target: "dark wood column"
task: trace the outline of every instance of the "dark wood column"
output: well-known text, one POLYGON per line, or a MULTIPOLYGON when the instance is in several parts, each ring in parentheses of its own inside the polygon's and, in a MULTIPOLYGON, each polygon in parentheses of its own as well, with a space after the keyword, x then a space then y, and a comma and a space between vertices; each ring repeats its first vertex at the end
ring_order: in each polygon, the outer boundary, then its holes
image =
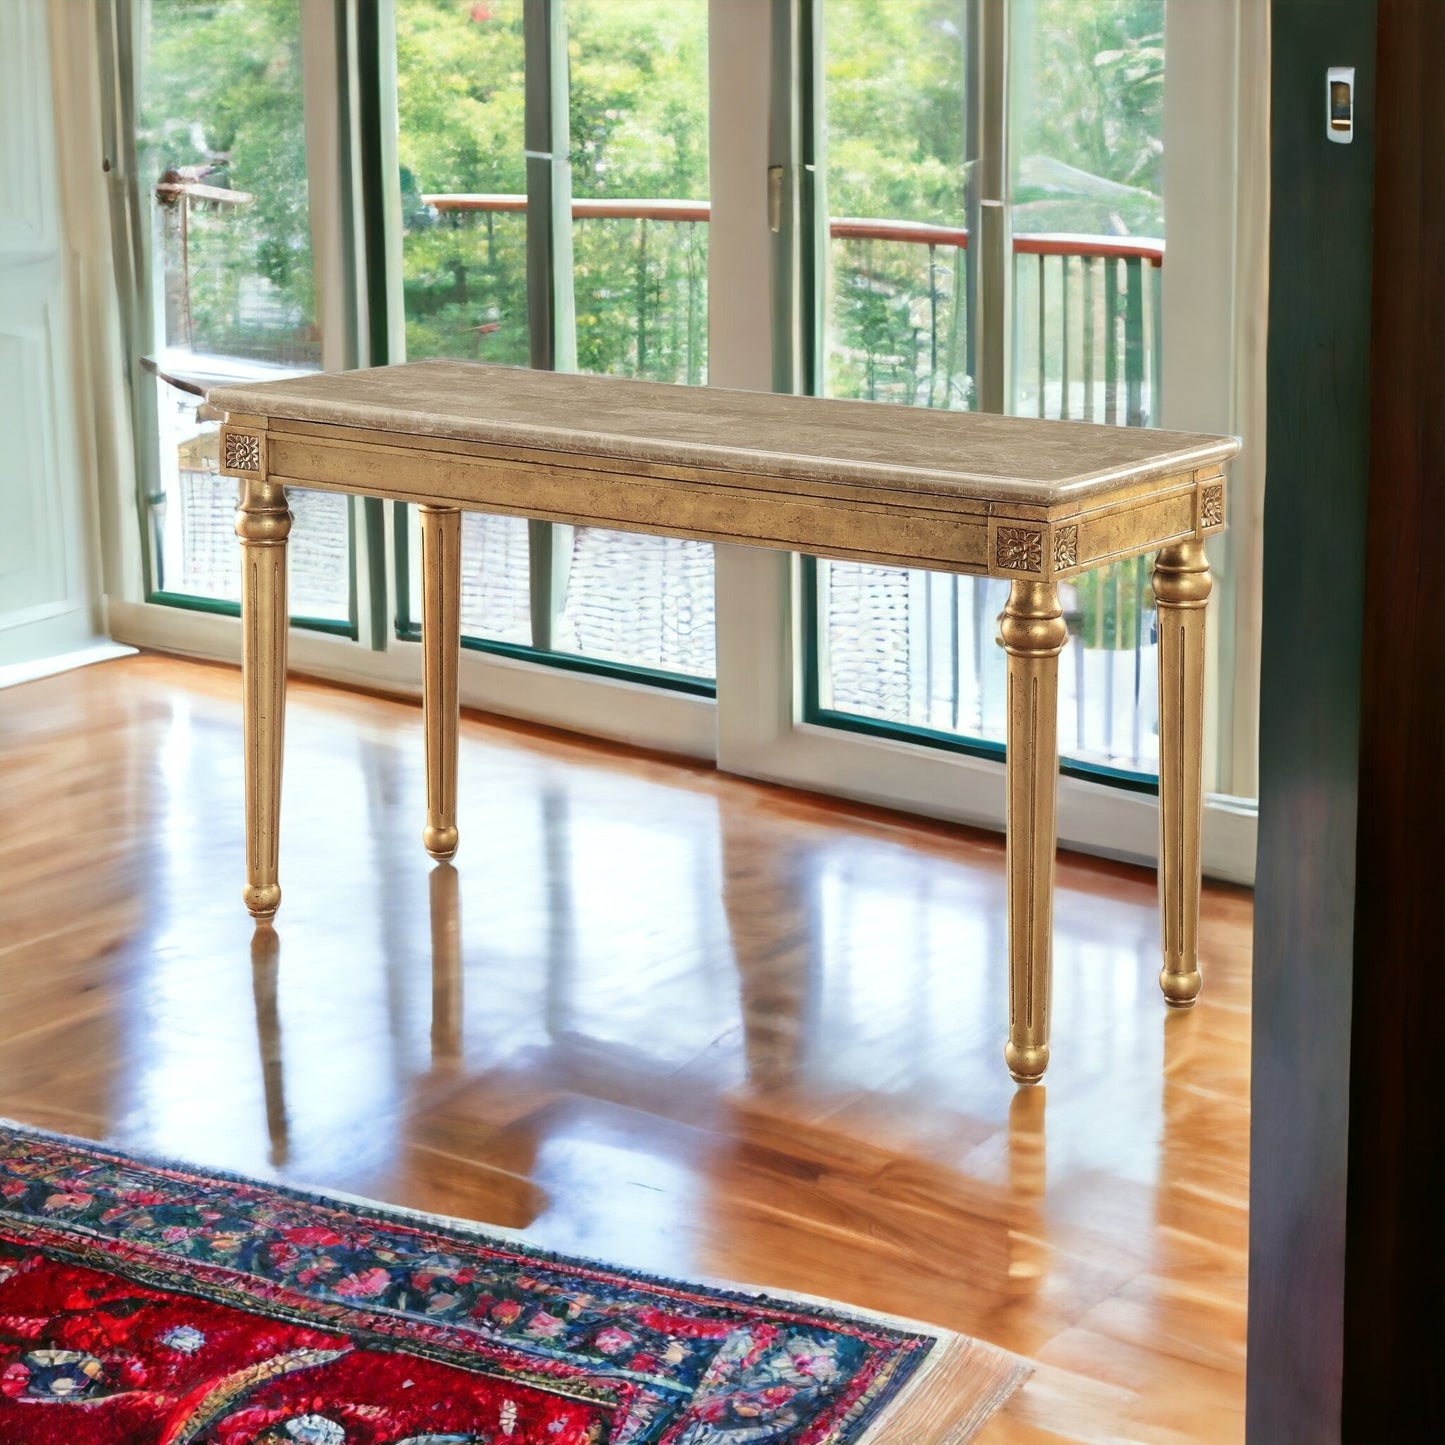
POLYGON ((1445 836, 1445 589, 1441 585, 1445 494, 1445 5, 1438 0, 1379 0, 1370 401, 1369 522, 1367 527, 1354 950, 1344 1348, 1344 1440, 1445 1440, 1445 1214, 1439 1190, 1445 1175, 1445 1113, 1440 1058, 1445 1039, 1445 836))
POLYGON ((1445 850, 1445 642, 1439 540, 1445 497, 1445 2, 1433 0, 1274 0, 1269 437, 1253 1065, 1248 1437, 1257 1442, 1445 1440, 1445 1242, 1436 1180, 1445 1175, 1445 1127, 1436 1057, 1445 1041, 1445 890, 1440 859, 1445 850), (1352 147, 1323 140, 1325 67, 1357 66, 1357 133, 1352 147))
POLYGON ((1260 805, 1254 958, 1247 1436, 1252 1445, 1307 1445, 1338 1440, 1342 1374, 1349 1068, 1366 502, 1369 459, 1369 376, 1375 0, 1272 0, 1271 219, 1267 453, 1260 738, 1260 805), (1357 67, 1356 129, 1351 145, 1333 144, 1326 135, 1326 70, 1339 64, 1357 67))

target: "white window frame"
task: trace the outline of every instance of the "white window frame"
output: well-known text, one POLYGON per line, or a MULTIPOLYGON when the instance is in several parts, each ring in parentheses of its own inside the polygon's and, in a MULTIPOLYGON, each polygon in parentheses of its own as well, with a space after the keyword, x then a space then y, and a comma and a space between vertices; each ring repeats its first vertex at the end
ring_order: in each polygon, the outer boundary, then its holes
MULTIPOLYGON (((1165 389, 1195 399, 1170 411, 1168 424, 1206 430, 1230 430, 1238 366, 1236 218, 1245 215, 1234 181, 1241 150, 1265 151, 1268 112, 1252 102, 1268 66, 1248 0, 1222 0, 1218 5, 1183 5, 1166 2, 1166 54, 1190 56, 1168 74, 1165 123, 1166 168, 1165 201, 1170 233, 1191 239, 1170 246, 1164 291, 1165 389), (1214 317, 1208 347, 1195 345, 1200 313, 1214 317)), ((1005 812, 1004 767, 997 761, 806 723, 802 716, 802 615, 797 558, 787 554, 718 546, 715 587, 718 633, 718 766, 727 771, 962 823, 1002 829, 1005 812)), ((738 216, 727 234, 726 273, 709 278, 715 293, 740 298, 744 278, 767 273, 771 251, 765 197, 756 181, 768 165, 767 71, 756 59, 770 39, 763 3, 715 0, 711 48, 712 92, 739 102, 730 116, 712 115, 714 248, 721 217, 752 208, 751 225, 738 216), (750 153, 723 165, 723 146, 750 153)), ((1067 774, 1059 780, 1059 840, 1067 848, 1153 865, 1158 855, 1158 798, 1067 774)), ((713 383, 763 389, 772 370, 766 321, 737 302, 710 319, 709 362, 713 383)), ((1257 812, 1253 799, 1210 792, 1204 810, 1203 865, 1208 876, 1246 884, 1253 882, 1257 812)), ((1252 549, 1260 467, 1232 512, 1240 553, 1252 549)), ((1219 605, 1210 614, 1212 685, 1216 696, 1221 665, 1219 605)), ((1232 679, 1245 696, 1258 696, 1245 647, 1232 679)), ((1212 716, 1210 751, 1219 748, 1217 713, 1212 716)))
MULTIPOLYGON (((721 544, 714 546, 717 632, 717 700, 466 649, 459 663, 459 695, 464 706, 707 760, 728 772, 957 822, 1001 830, 1004 820, 1004 769, 998 761, 806 723, 802 719, 800 567, 793 554, 721 544)), ((1166 166, 1165 201, 1173 237, 1165 273, 1165 395, 1195 397, 1188 422, 1180 401, 1168 410, 1168 423, 1223 431, 1236 415, 1237 327, 1226 337, 1216 323, 1208 345, 1195 344, 1208 318, 1237 313, 1237 220, 1248 217, 1233 186, 1241 147, 1260 145, 1259 119, 1239 78, 1246 62, 1258 65, 1258 39, 1248 39, 1250 0, 1222 0, 1210 6, 1167 4, 1166 54, 1190 55, 1190 64, 1172 69, 1166 92, 1166 156, 1188 155, 1188 163, 1166 166)), ((768 171, 774 6, 790 0, 710 0, 709 35, 711 217, 708 293, 729 303, 709 308, 709 382, 716 386, 770 391, 774 381, 771 287, 776 242, 769 225, 768 171)), ((342 223, 341 161, 350 138, 340 136, 335 0, 301 0, 314 262, 327 368, 350 364, 355 312, 348 294, 355 226, 342 223)), ((1157 857, 1157 801, 1153 796, 1064 775, 1059 788, 1059 839, 1063 846, 1148 864, 1157 857)), ((384 647, 373 651, 364 584, 358 641, 292 629, 291 669, 331 681, 416 697, 421 691, 421 648, 384 632, 384 647)), ((133 593, 109 598, 111 631, 117 640, 197 657, 239 661, 240 620, 150 603, 133 593)), ((1213 878, 1253 882, 1255 814, 1247 799, 1208 795, 1204 812, 1204 868, 1213 878)), ((1255 466, 1232 515, 1235 555, 1248 556, 1254 546, 1260 467, 1255 466)), ((1212 669, 1233 667, 1245 700, 1257 694, 1257 680, 1237 676, 1252 655, 1249 645, 1219 647, 1218 607, 1211 608, 1212 669)), ((392 508, 386 508, 387 617, 394 615, 392 508)), ((366 530, 358 524, 354 564, 366 577, 366 530)))
MULTIPOLYGON (((714 700, 625 680, 572 672, 554 666, 464 649, 459 664, 458 691, 463 706, 706 760, 716 757, 714 700)), ((345 184, 342 169, 361 141, 346 130, 337 42, 337 10, 349 0, 300 0, 309 204, 318 314, 322 329, 324 369, 338 370, 357 364, 365 330, 365 299, 356 284, 360 222, 353 188, 345 184)), ((374 650, 367 531, 360 516, 362 498, 353 497, 353 563, 358 603, 358 641, 292 627, 288 641, 289 670, 335 682, 413 697, 421 696, 421 650, 419 644, 397 639, 389 622, 397 610, 392 507, 385 514, 386 625, 375 630, 382 646, 374 650)), ((197 658, 240 663, 240 619, 145 600, 144 583, 134 576, 108 598, 109 627, 115 640, 197 658)))

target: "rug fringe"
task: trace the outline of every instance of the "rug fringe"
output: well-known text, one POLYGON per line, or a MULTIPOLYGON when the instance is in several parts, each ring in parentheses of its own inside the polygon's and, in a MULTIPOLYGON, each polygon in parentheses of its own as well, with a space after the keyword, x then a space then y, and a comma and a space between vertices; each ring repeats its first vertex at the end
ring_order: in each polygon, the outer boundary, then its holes
POLYGON ((906 1386, 885 1416, 860 1438, 859 1445, 966 1445, 1032 1372, 1032 1366, 1022 1358, 971 1337, 942 1334, 922 1369, 906 1386))

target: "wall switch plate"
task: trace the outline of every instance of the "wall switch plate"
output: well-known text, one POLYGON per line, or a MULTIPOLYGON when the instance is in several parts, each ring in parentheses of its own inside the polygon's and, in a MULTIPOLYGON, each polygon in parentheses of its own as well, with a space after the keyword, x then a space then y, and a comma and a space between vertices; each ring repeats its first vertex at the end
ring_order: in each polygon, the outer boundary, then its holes
POLYGON ((1333 142, 1347 144, 1352 142, 1353 130, 1355 72, 1354 67, 1330 67, 1327 71, 1327 138, 1333 142))

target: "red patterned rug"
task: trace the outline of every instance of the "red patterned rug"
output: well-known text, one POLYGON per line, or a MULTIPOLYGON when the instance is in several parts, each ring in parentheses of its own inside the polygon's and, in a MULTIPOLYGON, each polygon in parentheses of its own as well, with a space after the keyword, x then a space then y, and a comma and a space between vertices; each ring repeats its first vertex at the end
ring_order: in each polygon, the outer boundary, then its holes
POLYGON ((108 1149, 0 1123, 0 1442, 30 1445, 809 1445, 952 1445, 970 1438, 1027 1373, 1017 1359, 974 1340, 810 1300, 667 1280, 545 1253, 460 1223, 127 1157, 108 1149))

